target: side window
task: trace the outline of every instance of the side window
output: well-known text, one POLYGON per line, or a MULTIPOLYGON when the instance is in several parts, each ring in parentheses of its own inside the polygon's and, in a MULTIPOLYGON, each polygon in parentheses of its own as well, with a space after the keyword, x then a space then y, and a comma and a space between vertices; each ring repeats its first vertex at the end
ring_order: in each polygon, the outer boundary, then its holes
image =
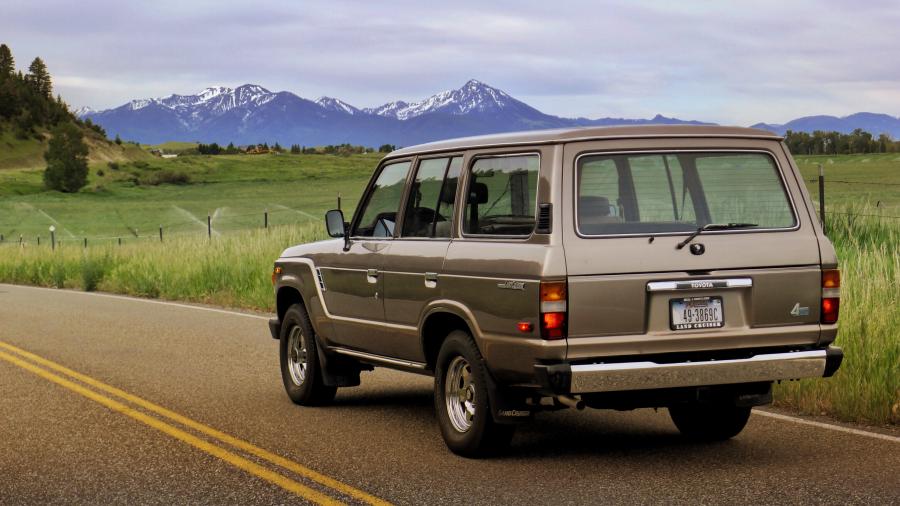
POLYGON ((404 218, 402 237, 450 237, 454 201, 457 182, 461 165, 461 157, 426 159, 419 163, 415 179, 411 187, 404 218))
POLYGON ((522 155, 485 158, 477 159, 473 164, 467 190, 464 218, 464 229, 467 234, 506 235, 528 235, 533 231, 535 223, 536 191, 540 163, 538 155, 522 155))
POLYGON ((359 237, 392 237, 410 165, 410 162, 401 162, 388 165, 384 167, 371 188, 360 211, 360 217, 351 236, 359 237))
POLYGON ((450 162, 442 188, 438 208, 438 219, 436 220, 434 237, 445 238, 451 237, 453 217, 455 206, 455 198, 457 190, 458 182, 462 166, 462 157, 453 157, 450 162))

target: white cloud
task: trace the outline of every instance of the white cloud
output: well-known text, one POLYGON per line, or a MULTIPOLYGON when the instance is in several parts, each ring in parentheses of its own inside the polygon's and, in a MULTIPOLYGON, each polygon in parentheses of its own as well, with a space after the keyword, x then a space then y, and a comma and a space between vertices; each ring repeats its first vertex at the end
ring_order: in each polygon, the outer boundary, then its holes
POLYGON ((161 1, 150 3, 55 0, 4 5, 0 32, 23 66, 36 55, 42 55, 56 79, 57 88, 72 105, 115 106, 133 98, 195 92, 213 83, 233 86, 253 81, 274 90, 287 89, 306 97, 335 96, 362 107, 397 99, 416 99, 460 84, 473 77, 502 88, 548 113, 569 116, 647 116, 655 113, 735 124, 782 121, 807 114, 845 114, 865 109, 900 115, 900 66, 896 62, 896 26, 900 25, 900 2, 880 0, 859 4, 838 1, 676 2, 659 1, 481 2, 461 0, 448 4, 408 1, 386 3, 361 1, 263 1, 251 3, 161 1))

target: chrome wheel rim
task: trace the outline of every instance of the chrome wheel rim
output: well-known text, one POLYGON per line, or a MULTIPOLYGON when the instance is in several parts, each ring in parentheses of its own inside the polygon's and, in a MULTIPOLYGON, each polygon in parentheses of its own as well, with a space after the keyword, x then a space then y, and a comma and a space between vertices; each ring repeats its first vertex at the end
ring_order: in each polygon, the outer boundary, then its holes
POLYGON ((294 326, 290 332, 288 342, 288 369, 292 380, 295 385, 301 386, 305 380, 308 366, 308 357, 306 339, 300 326, 294 326))
POLYGON ((467 432, 472 426, 475 414, 475 402, 476 390, 473 381, 471 366, 464 357, 458 356, 451 361, 448 367, 445 385, 445 400, 447 412, 451 423, 456 430, 461 433, 467 432))

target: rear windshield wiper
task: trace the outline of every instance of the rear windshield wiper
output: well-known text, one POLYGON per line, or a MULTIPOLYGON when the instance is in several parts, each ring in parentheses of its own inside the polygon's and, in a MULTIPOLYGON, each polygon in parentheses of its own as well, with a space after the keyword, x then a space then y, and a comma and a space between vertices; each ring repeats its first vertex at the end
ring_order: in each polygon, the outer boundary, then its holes
POLYGON ((750 228, 758 226, 758 224, 752 223, 710 223, 698 228, 685 239, 676 246, 676 249, 680 250, 696 237, 705 231, 738 229, 743 228, 750 228))

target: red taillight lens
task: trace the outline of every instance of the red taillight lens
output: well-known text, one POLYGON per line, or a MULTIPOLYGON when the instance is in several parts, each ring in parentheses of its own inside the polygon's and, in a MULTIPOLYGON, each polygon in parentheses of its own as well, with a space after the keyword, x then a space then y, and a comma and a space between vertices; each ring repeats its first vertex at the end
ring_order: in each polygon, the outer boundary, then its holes
POLYGON ((836 298, 822 298, 822 305, 821 322, 827 324, 833 324, 838 321, 839 315, 840 299, 835 297, 836 298))
POLYGON ((567 286, 565 281, 557 282, 542 282, 540 286, 540 305, 541 317, 540 321, 541 333, 541 337, 546 340, 566 339, 567 313, 567 286))
POLYGON ((565 338, 566 314, 562 312, 554 312, 550 313, 543 313, 541 321, 541 332, 542 338, 549 340, 561 339, 565 338))
POLYGON ((837 322, 839 317, 841 276, 839 269, 826 269, 822 271, 822 293, 821 322, 825 324, 833 324, 837 322))

